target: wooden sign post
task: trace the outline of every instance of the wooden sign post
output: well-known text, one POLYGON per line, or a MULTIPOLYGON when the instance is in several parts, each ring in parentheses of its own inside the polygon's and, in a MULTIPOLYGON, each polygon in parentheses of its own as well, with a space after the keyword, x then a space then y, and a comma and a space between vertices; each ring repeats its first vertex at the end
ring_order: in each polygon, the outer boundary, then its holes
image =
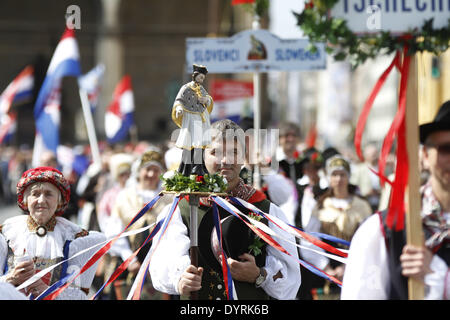
MULTIPOLYGON (((409 73, 406 96, 406 112, 405 116, 406 128, 406 142, 408 154, 409 169, 408 176, 408 184, 406 196, 406 231, 407 243, 416 246, 423 246, 424 240, 421 217, 421 199, 419 191, 420 186, 419 155, 419 141, 418 118, 418 84, 417 61, 417 56, 412 56, 410 64, 409 73)), ((424 287, 423 283, 412 278, 408 278, 408 296, 410 300, 422 300, 424 297, 424 287)))

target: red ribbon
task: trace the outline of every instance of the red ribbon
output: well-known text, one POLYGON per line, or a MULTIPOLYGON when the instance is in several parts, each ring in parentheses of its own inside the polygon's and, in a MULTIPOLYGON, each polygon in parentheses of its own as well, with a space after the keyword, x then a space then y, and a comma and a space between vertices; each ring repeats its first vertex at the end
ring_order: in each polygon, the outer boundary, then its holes
POLYGON ((78 274, 58 289, 44 298, 43 300, 53 300, 73 282, 76 278, 82 274, 87 270, 94 264, 108 251, 109 251, 114 242, 135 222, 144 214, 148 211, 151 210, 155 203, 160 199, 162 195, 160 194, 148 203, 141 209, 124 229, 117 235, 96 252, 86 263, 81 269, 78 274))
MULTIPOLYGON (((313 236, 288 224, 287 224, 292 230, 298 233, 301 237, 310 242, 316 246, 324 250, 339 256, 346 258, 349 255, 345 252, 344 252, 313 236)), ((266 214, 257 208, 259 212, 254 212, 252 209, 247 207, 250 210, 256 214, 265 218, 271 222, 279 228, 287 232, 283 227, 278 224, 272 219, 271 219, 270 215, 266 214)), ((241 203, 238 199, 233 198, 232 200, 244 206, 245 208, 245 205, 241 203)))
MULTIPOLYGON (((373 170, 380 178, 380 182, 382 186, 387 182, 392 185, 392 192, 386 222, 387 226, 391 229, 396 221, 396 231, 404 229, 404 197, 406 188, 408 181, 408 155, 406 147, 406 126, 405 121, 406 99, 406 93, 411 57, 407 55, 409 48, 405 42, 403 49, 403 63, 401 63, 401 56, 399 50, 390 65, 383 73, 377 82, 365 104, 359 118, 355 133, 354 143, 356 152, 359 158, 363 160, 361 149, 362 134, 364 130, 366 122, 374 101, 386 79, 389 74, 395 65, 399 69, 401 76, 401 80, 399 94, 398 109, 390 128, 384 139, 378 164, 379 168, 378 173, 373 170), (395 137, 397 137, 396 165, 394 182, 391 183, 384 175, 387 157, 392 147, 395 137)), ((409 36, 405 36, 403 40, 408 40, 409 36)))
MULTIPOLYGON (((399 94, 399 108, 393 124, 397 133, 397 152, 396 157, 397 159, 394 182, 392 188, 392 195, 387 215, 386 224, 391 230, 396 221, 396 231, 402 230, 404 228, 405 206, 405 192, 408 181, 409 162, 406 141, 406 125, 405 121, 406 103, 406 93, 411 57, 407 55, 408 50, 408 46, 405 45, 403 54, 404 60, 401 69, 401 80, 399 94)), ((386 147, 390 147, 388 144, 386 147)))
MULTIPOLYGON (((354 141, 355 149, 356 153, 361 161, 365 161, 362 154, 361 147, 362 137, 368 117, 373 105, 375 99, 385 82, 388 76, 392 70, 394 66, 400 69, 400 60, 401 56, 399 51, 397 51, 396 55, 387 69, 386 69, 378 80, 364 105, 359 118, 355 131, 355 136, 354 141)), ((384 176, 385 159, 387 159, 387 154, 381 154, 379 161, 379 172, 372 171, 380 177, 382 187, 384 184, 384 182, 392 183, 384 176), (380 166, 380 162, 383 162, 384 164, 382 164, 383 170, 380 166)), ((390 148, 387 151, 389 154, 390 148)))
MULTIPOLYGON (((131 299, 134 300, 139 300, 140 298, 143 287, 145 280, 146 275, 148 271, 149 266, 151 259, 152 256, 150 255, 148 260, 144 261, 145 265, 140 267, 144 269, 145 271, 141 273, 135 281, 136 281, 138 285, 137 285, 136 289, 133 294, 131 299)), ((160 242, 164 235, 166 231, 168 226, 172 220, 173 214, 178 206, 179 202, 183 198, 179 197, 175 199, 170 211, 167 216, 168 217, 168 221, 166 221, 162 227, 160 238, 158 240, 152 252, 153 255, 153 253, 159 245, 160 242)))
MULTIPOLYGON (((301 265, 307 268, 304 264, 304 262, 297 258, 292 256, 288 251, 284 248, 274 239, 269 235, 252 224, 241 217, 238 213, 233 210, 223 207, 221 203, 217 201, 217 197, 211 197, 214 202, 228 211, 245 223, 252 231, 268 244, 274 248, 292 257, 298 261, 301 265)), ((317 270, 328 277, 332 281, 338 284, 338 285, 342 285, 342 282, 336 278, 326 273, 325 271, 321 270, 313 265, 310 265, 310 267, 317 270)), ((226 201, 220 198, 219 199, 226 201)))

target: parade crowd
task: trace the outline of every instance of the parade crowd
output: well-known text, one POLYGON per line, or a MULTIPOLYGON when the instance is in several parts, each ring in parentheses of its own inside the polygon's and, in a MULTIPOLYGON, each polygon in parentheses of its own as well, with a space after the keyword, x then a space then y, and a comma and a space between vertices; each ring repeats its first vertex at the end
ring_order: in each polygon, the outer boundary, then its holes
MULTIPOLYGON (((0 238, 8 239, 9 249, 0 242, 0 285, 17 287, 38 269, 34 260, 34 266, 15 259, 26 254, 22 249, 30 249, 29 242, 11 234, 31 228, 25 217, 29 212, 33 217, 33 210, 25 200, 46 192, 60 191, 63 195, 64 211, 59 204, 55 210, 54 233, 60 224, 62 233, 71 231, 73 235, 69 253, 78 251, 110 238, 121 232, 139 210, 162 191, 161 175, 178 168, 182 153, 172 142, 156 145, 145 142, 110 145, 100 144, 102 165, 92 163, 88 146, 64 147, 68 158, 57 161, 53 154, 43 154, 40 166, 47 168, 38 170, 31 166, 32 149, 26 147, 0 146, 1 205, 19 204, 16 226, 4 224, 0 238), (27 242, 29 247, 21 245, 20 241, 27 242)), ((389 202, 389 184, 382 188, 376 174, 380 149, 375 143, 364 146, 364 162, 359 161, 351 151, 328 147, 322 150, 314 146, 308 146, 302 141, 299 126, 293 123, 280 124, 279 144, 276 155, 278 170, 262 176, 261 189, 251 192, 246 200, 258 195, 271 202, 270 211, 283 212, 285 221, 307 232, 321 232, 350 242, 362 224, 387 209, 389 202)), ((292 274, 298 278, 298 283, 285 292, 294 291, 290 296, 276 293, 269 285, 262 285, 268 295, 280 299, 310 300, 315 299, 364 299, 363 295, 340 295, 345 293, 346 264, 308 250, 314 245, 302 239, 296 242, 302 246, 296 249, 298 257, 345 283, 343 288, 297 265, 294 274, 289 263, 279 268, 280 272, 270 275, 276 285, 292 274)), ((92 297, 113 272, 139 248, 162 212, 172 203, 172 197, 164 197, 130 229, 149 228, 144 231, 119 239, 94 267, 92 272, 83 274, 83 279, 60 299, 76 299, 92 297)), ((147 254, 151 248, 150 242, 139 253, 117 279, 103 290, 97 299, 114 300, 125 300, 147 254)), ((161 279, 151 279, 159 273, 151 270, 140 299, 182 299, 192 290, 181 285, 165 292, 157 290, 163 287, 161 279)), ((40 295, 52 281, 44 277, 31 286, 11 294, 10 299, 40 295)), ((239 182, 249 186, 253 185, 253 164, 245 163, 240 166, 239 182)), ((48 260, 55 259, 63 249, 63 243, 46 244, 48 252, 41 252, 48 260)), ((421 182, 425 187, 430 177, 429 166, 422 165, 421 182)), ((394 156, 387 163, 387 173, 394 174, 394 156)), ((337 248, 348 250, 348 246, 324 240, 337 248)), ((201 270, 203 277, 214 277, 213 270, 206 276, 206 270, 201 270)), ((36 247, 42 244, 36 234, 30 233, 29 237, 36 236, 36 247)), ((89 258, 82 259, 83 255, 79 259, 78 268, 89 258)), ((155 255, 154 269, 161 263, 155 255)), ((49 265, 49 261, 43 261, 40 270, 49 265)), ((446 296, 437 294, 433 298, 439 299, 446 296)), ((8 299, 4 290, 1 299, 8 299)), ((380 299, 376 294, 367 298, 380 299)), ((448 243, 448 235, 444 237, 444 243, 448 243)), ((56 278, 57 271, 48 278, 56 278)), ((165 279, 168 287, 172 279, 165 279)), ((443 280, 436 276, 434 282, 443 280)), ((351 292, 359 291, 352 287, 351 292)))

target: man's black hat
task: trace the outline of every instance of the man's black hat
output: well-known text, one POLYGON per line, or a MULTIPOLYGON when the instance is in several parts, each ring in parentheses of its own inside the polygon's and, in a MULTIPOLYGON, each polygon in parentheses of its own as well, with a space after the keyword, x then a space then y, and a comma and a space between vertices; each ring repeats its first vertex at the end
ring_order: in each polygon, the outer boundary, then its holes
POLYGON ((433 121, 429 123, 423 124, 419 126, 420 134, 420 143, 424 144, 428 135, 434 132, 439 131, 450 131, 450 100, 442 104, 439 109, 433 121))
MULTIPOLYGON (((223 248, 227 256, 239 261, 239 256, 249 252, 249 246, 253 244, 256 236, 252 230, 243 222, 239 219, 231 215, 221 219, 221 224, 223 243, 222 242, 223 248)), ((217 242, 216 231, 214 227, 213 216, 213 212, 207 212, 203 218, 199 226, 198 233, 199 250, 200 254, 204 260, 211 268, 220 273, 222 269, 217 257, 220 255, 220 249, 217 242)), ((260 254, 255 257, 255 261, 258 266, 263 266, 265 263, 265 254, 260 254)))

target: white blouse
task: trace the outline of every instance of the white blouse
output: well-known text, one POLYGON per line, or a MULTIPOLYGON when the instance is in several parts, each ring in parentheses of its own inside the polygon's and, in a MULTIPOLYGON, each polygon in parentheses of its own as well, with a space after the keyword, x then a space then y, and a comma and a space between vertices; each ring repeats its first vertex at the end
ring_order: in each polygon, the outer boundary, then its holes
MULTIPOLYGON (((27 225, 28 215, 20 215, 8 219, 4 222, 0 236, 0 282, 5 282, 4 267, 7 262, 8 254, 8 245, 11 250, 19 256, 25 253, 32 258, 39 258, 40 261, 48 261, 44 268, 52 265, 51 260, 64 257, 63 250, 66 240, 71 240, 68 257, 70 258, 80 251, 95 246, 91 250, 79 255, 68 261, 67 273, 77 272, 100 247, 95 245, 105 241, 106 237, 101 232, 90 231, 88 235, 76 238, 76 235, 82 231, 82 228, 66 219, 61 217, 56 217, 56 224, 53 231, 48 231, 46 235, 40 237, 34 231, 30 231, 27 225)), ((93 280, 98 262, 97 262, 76 279, 73 283, 56 298, 60 300, 82 300, 87 299, 87 295, 80 289, 85 287, 89 289, 93 280)))

